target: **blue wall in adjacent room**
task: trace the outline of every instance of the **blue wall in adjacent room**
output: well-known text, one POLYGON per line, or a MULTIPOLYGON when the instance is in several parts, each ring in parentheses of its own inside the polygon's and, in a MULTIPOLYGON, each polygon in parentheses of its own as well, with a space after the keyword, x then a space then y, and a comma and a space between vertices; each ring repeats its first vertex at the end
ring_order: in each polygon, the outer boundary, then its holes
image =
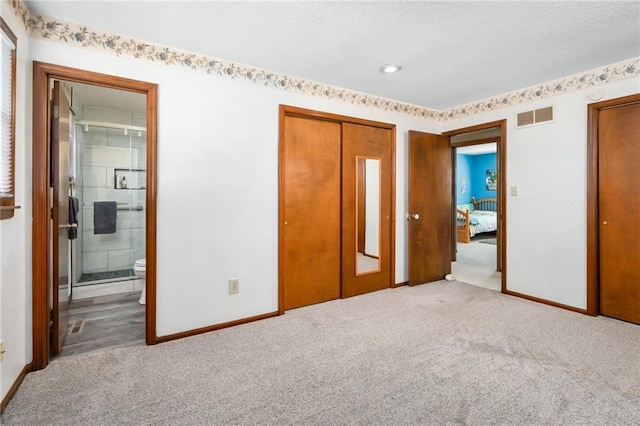
POLYGON ((497 197, 497 191, 493 190, 493 191, 486 189, 486 170, 496 170, 496 153, 487 154, 472 156, 471 176, 471 184, 472 195, 477 199, 493 197, 493 198, 497 197))
POLYGON ((496 170, 496 153, 490 153, 492 154, 474 155, 457 154, 456 159, 456 205, 470 203, 472 195, 477 199, 493 197, 497 197, 497 191, 486 190, 486 170, 496 170), (461 181, 464 176, 466 179, 466 194, 461 194, 461 181))
POLYGON ((472 195, 471 180, 471 160, 473 156, 461 154, 457 154, 456 159, 456 205, 470 203, 472 195), (461 188, 461 183, 463 176, 466 180, 466 193, 462 195, 461 188))

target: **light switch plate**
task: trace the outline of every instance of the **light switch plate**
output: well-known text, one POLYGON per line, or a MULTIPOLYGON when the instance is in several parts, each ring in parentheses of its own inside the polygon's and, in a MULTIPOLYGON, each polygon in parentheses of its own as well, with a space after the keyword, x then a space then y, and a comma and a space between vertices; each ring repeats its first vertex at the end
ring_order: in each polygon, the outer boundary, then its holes
POLYGON ((235 294, 239 293, 239 282, 240 280, 236 278, 237 279, 230 279, 229 282, 229 294, 235 294))

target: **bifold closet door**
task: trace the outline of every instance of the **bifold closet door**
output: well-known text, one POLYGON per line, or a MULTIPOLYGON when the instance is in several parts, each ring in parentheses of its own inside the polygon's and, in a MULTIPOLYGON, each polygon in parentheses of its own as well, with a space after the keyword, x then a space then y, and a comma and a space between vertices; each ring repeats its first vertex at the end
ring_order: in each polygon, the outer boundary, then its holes
POLYGON ((389 288, 391 284, 391 164, 392 131, 388 129, 349 123, 342 123, 342 169, 343 174, 342 195, 342 298, 389 288), (363 227, 367 241, 362 241, 363 227), (360 212, 366 208, 364 215, 360 212))
POLYGON ((282 271, 284 284, 284 309, 290 309, 340 298, 340 231, 341 143, 341 127, 339 123, 293 116, 286 116, 284 121, 283 174, 282 184, 284 200, 282 216, 284 220, 283 245, 282 271))

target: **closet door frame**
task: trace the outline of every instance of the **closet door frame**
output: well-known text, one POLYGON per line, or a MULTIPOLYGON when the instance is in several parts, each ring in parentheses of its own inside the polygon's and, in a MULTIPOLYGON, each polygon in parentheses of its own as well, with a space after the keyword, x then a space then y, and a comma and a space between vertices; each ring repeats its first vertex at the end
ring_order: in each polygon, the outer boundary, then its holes
POLYGON ((593 316, 600 316, 600 255, 599 250, 600 244, 599 225, 600 227, 599 208, 599 121, 600 111, 604 109, 628 105, 640 102, 640 94, 626 96, 589 104, 587 106, 587 213, 587 239, 586 274, 587 278, 586 287, 586 310, 578 311, 593 316))
POLYGON ((396 155, 395 124, 386 123, 319 111, 281 104, 279 108, 279 148, 278 199, 278 311, 280 315, 284 314, 284 261, 283 257, 284 237, 284 137, 284 128, 285 118, 289 116, 295 116, 341 123, 351 123, 391 130, 390 180, 391 188, 390 201, 391 205, 390 220, 390 267, 389 288, 395 287, 395 281, 396 207, 396 155))

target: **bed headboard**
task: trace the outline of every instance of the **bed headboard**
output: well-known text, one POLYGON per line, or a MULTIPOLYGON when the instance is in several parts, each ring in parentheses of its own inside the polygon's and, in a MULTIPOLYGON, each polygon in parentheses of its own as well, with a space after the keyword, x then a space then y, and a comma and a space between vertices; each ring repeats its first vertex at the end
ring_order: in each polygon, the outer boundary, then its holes
POLYGON ((495 198, 485 198, 477 200, 474 198, 472 198, 472 202, 475 208, 475 210, 490 211, 497 211, 497 199, 495 198))

